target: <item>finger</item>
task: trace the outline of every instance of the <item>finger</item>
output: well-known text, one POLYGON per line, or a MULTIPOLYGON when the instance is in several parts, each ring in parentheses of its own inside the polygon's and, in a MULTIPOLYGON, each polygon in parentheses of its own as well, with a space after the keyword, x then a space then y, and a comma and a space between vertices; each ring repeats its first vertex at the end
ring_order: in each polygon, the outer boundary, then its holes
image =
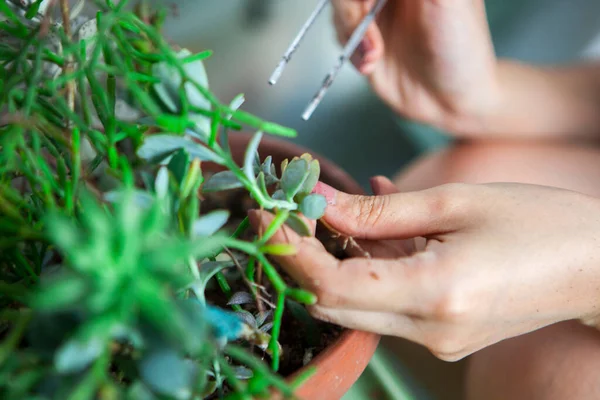
MULTIPOLYGON (((433 269, 429 267, 433 260, 429 252, 418 253, 413 256, 398 260, 391 260, 356 258, 341 261, 332 256, 315 237, 301 237, 285 225, 270 239, 268 243, 290 243, 296 248, 296 254, 287 256, 274 256, 275 261, 301 286, 317 295, 319 305, 334 308, 376 311, 407 312, 413 314, 422 314, 427 310, 423 307, 435 300, 433 281, 426 276, 426 272, 433 269)), ((249 216, 252 227, 268 226, 273 217, 267 212, 251 212, 249 216)))
POLYGON ((342 326, 349 329, 375 333, 382 335, 386 335, 400 337, 417 343, 422 344, 423 336, 419 328, 411 317, 399 314, 383 312, 337 309, 316 305, 307 308, 313 317, 322 321, 342 326))
MULTIPOLYGON (((394 259, 412 254, 410 244, 412 240, 357 240, 348 244, 346 250, 349 255, 353 257, 363 257, 366 252, 372 257, 386 259, 394 259)), ((400 192, 396 186, 388 179, 382 176, 377 176, 370 179, 370 185, 375 195, 386 195, 400 192)))
MULTIPOLYGON (((389 195, 400 192, 396 185, 390 180, 386 177, 382 176, 377 176, 370 179, 370 183, 373 193, 378 196, 383 195, 389 195)), ((416 246, 415 239, 405 239, 407 240, 395 241, 390 244, 393 246, 398 246, 401 250, 399 256, 404 256, 412 254, 416 251, 416 246)))
POLYGON ((379 240, 386 239, 407 239, 422 236, 429 236, 446 233, 460 228, 466 220, 464 211, 467 197, 463 190, 459 190, 450 185, 442 186, 420 191, 374 196, 350 195, 339 191, 319 181, 313 192, 324 196, 327 200, 328 205, 323 219, 340 233, 359 239, 379 240))
MULTIPOLYGON (((332 0, 334 11, 333 18, 338 40, 344 46, 354 31, 373 6, 376 0, 332 0)), ((384 44, 380 30, 374 22, 368 29, 363 39, 359 45, 355 53, 351 58, 351 61, 358 71, 364 74, 370 74, 373 70, 376 63, 383 56, 384 44)))
MULTIPOLYGON (((279 256, 273 257, 286 271, 295 281, 303 287, 309 289, 316 287, 319 283, 318 277, 322 270, 333 269, 339 261, 329 253, 327 251, 320 241, 314 237, 304 237, 297 234, 294 230, 287 226, 283 226, 280 230, 275 233, 268 242, 269 244, 280 243, 287 243, 296 246, 296 254, 292 256, 279 256)), ((273 215, 264 211, 251 210, 248 214, 251 225, 256 232, 265 231, 274 219, 273 215)))

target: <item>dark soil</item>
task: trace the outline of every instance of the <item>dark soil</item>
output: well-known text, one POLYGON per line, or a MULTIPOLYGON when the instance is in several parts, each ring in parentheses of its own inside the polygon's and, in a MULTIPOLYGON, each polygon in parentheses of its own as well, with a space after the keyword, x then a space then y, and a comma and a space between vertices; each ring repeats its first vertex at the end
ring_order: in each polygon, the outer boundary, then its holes
MULTIPOLYGON (((288 376, 297 371, 338 337, 343 329, 337 326, 309 318, 309 323, 302 319, 298 319, 288 303, 285 308, 279 341, 283 349, 279 373, 284 376, 288 376)), ((256 204, 245 191, 240 189, 205 195, 201 204, 202 214, 217 209, 225 209, 230 211, 231 215, 228 228, 232 232, 247 215, 248 210, 256 208, 256 204)), ((316 236, 325 246, 329 252, 340 258, 344 258, 344 251, 341 246, 331 233, 322 226, 318 226, 316 236)), ((227 277, 233 293, 240 291, 250 292, 247 285, 235 268, 230 268, 227 277)), ((208 301, 219 306, 226 307, 227 299, 217 284, 207 290, 206 294, 208 301)), ((268 280, 264 276, 261 282, 272 297, 266 297, 269 301, 274 302, 274 292, 270 287, 268 280)), ((280 274, 290 286, 297 286, 285 272, 278 268, 280 274)), ((254 314, 259 311, 254 303, 243 306, 244 310, 250 311, 254 314)), ((255 347, 251 350, 256 354, 269 358, 259 349, 255 347)), ((244 236, 249 239, 255 234, 250 229, 244 236)), ((241 260, 244 266, 245 258, 240 254, 241 260)), ((267 304, 266 309, 271 309, 267 304)))

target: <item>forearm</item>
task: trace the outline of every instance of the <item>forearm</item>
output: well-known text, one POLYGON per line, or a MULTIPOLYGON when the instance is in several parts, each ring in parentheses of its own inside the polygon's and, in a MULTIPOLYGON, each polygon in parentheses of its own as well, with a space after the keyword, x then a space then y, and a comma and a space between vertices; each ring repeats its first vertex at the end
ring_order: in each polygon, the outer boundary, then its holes
POLYGON ((573 138, 600 139, 600 63, 574 66, 549 68, 530 66, 502 60, 498 66, 498 90, 494 102, 471 112, 459 112, 449 116, 441 123, 442 127, 460 137, 545 138, 573 138))

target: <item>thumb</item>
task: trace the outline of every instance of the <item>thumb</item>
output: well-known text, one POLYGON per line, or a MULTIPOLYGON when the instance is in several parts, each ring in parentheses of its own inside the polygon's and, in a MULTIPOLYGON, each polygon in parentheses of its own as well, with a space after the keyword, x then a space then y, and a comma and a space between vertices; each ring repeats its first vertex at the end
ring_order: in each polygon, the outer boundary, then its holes
POLYGON ((336 230, 343 234, 359 239, 377 240, 394 239, 404 239, 445 233, 460 228, 466 213, 459 212, 464 206, 466 196, 453 185, 445 185, 421 191, 398 193, 376 196, 349 195, 319 181, 313 192, 325 196, 328 205, 323 219, 336 230))

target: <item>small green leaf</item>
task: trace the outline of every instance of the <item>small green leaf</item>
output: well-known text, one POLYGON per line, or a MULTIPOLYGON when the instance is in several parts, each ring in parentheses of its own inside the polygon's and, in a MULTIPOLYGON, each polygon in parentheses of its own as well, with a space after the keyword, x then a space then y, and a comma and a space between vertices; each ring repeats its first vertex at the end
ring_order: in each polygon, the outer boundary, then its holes
POLYGON ((209 280, 213 277, 218 273, 227 268, 231 267, 235 265, 232 261, 213 261, 204 263, 199 266, 199 280, 193 283, 194 287, 201 292, 203 292, 209 280))
POLYGON ((253 377, 253 371, 250 369, 246 367, 240 366, 236 366, 235 368, 234 366, 234 371, 236 378, 243 380, 247 380, 253 377))
POLYGON ((26 12, 25 16, 28 20, 33 18, 39 13, 40 7, 45 0, 35 0, 35 2, 29 6, 29 7, 26 12))
POLYGON ((310 219, 315 220, 320 218, 324 215, 327 206, 327 202, 324 196, 317 194, 310 194, 303 199, 300 205, 300 210, 303 215, 310 219))
POLYGON ((141 360, 140 365, 140 375, 145 384, 158 394, 167 396, 171 396, 179 400, 189 399, 192 393, 193 379, 195 372, 195 367, 191 360, 186 360, 176 352, 170 349, 161 349, 153 352, 141 360))
POLYGON ((184 148, 192 158, 197 158, 203 161, 211 161, 219 164, 223 164, 223 159, 211 150, 201 144, 192 141, 184 137, 175 135, 164 134, 160 135, 152 135, 146 137, 137 152, 138 157, 153 162, 160 162, 176 151, 184 148))
POLYGON ((195 236, 210 236, 217 232, 225 225, 229 218, 229 212, 222 210, 217 210, 205 215, 196 220, 193 225, 192 230, 195 236))
POLYGON ((260 248, 260 251, 266 254, 277 256, 287 256, 294 255, 298 252, 295 246, 288 244, 268 244, 270 245, 265 245, 260 248))
POLYGON ((213 51, 211 50, 206 50, 183 58, 182 62, 185 64, 192 62, 199 61, 201 61, 208 58, 213 55, 213 51))
MULTIPOLYGON (((180 195, 181 198, 188 198, 192 192, 196 191, 199 186, 203 183, 204 179, 201 172, 201 164, 199 159, 194 159, 191 163, 189 168, 181 184, 180 195)), ((194 196, 196 195, 194 192, 194 196)))
MULTIPOLYGON (((230 109, 235 111, 239 109, 243 104, 245 102, 245 98, 244 94, 238 94, 231 102, 229 106, 230 109)), ((230 117, 229 115, 228 120, 230 117)))
POLYGON ((227 305, 235 305, 250 304, 254 302, 254 298, 250 293, 241 291, 233 294, 227 303, 227 305))
POLYGON ((104 343, 97 338, 92 338, 86 342, 82 342, 77 338, 75 338, 70 340, 60 348, 57 351, 54 362, 58 372, 67 374, 76 373, 81 371, 91 364, 94 360, 100 356, 104 349, 104 343))
POLYGON ((297 131, 293 129, 285 127, 281 125, 275 123, 269 122, 264 122, 261 126, 262 130, 274 135, 292 138, 297 136, 297 131))
POLYGON ((281 178, 281 188, 284 192, 288 200, 291 200, 299 191, 309 175, 308 164, 305 159, 295 159, 288 164, 281 178))
POLYGON ((298 193, 298 195, 306 196, 310 194, 318 182, 320 174, 320 165, 318 160, 307 160, 309 167, 309 172, 308 176, 298 193))
POLYGON ((156 117, 156 122, 158 126, 169 132, 176 133, 180 134, 186 131, 186 129, 194 127, 194 123, 186 118, 182 116, 173 115, 169 114, 164 114, 156 117))
POLYGON ((308 305, 312 305, 316 304, 317 300, 317 296, 312 293, 302 289, 290 288, 286 289, 286 294, 291 298, 301 303, 308 305))
POLYGON ((287 200, 286 197, 285 193, 281 190, 276 190, 272 197, 275 200, 283 201, 287 200))
POLYGON ((152 392, 144 385, 140 381, 136 381, 127 391, 126 400, 154 400, 156 399, 152 392))
MULTIPOLYGON (((245 323, 256 330, 258 328, 258 324, 254 315, 248 311, 244 310, 240 310, 242 311, 236 311, 235 314, 245 323)), ((252 298, 251 303, 255 300, 252 298)))
POLYGON ((230 171, 222 171, 211 176, 207 182, 203 185, 202 190, 207 193, 228 190, 235 189, 243 187, 243 185, 238 179, 234 173, 230 171))
POLYGON ((181 184, 188 170, 190 162, 190 158, 188 153, 183 149, 181 149, 175 153, 168 164, 168 168, 174 176, 178 184, 182 185, 181 184))
POLYGON ((258 175, 257 179, 258 185, 261 191, 265 197, 269 197, 269 193, 267 187, 264 173, 261 171, 258 175))
POLYGON ((277 176, 276 175, 276 171, 275 166, 272 162, 272 157, 268 156, 263 163, 260 168, 263 173, 264 173, 265 177, 265 181, 266 185, 271 185, 278 182, 279 180, 277 176))
POLYGON ((154 188, 157 195, 159 199, 164 199, 168 195, 169 189, 169 175, 168 171, 166 167, 161 167, 158 172, 155 182, 154 188))
POLYGON ((263 120, 247 112, 238 109, 238 110, 234 111, 232 115, 233 119, 243 124, 248 125, 257 129, 260 129, 260 127, 263 123, 263 120))
POLYGON ((34 291, 31 305, 35 307, 38 311, 46 310, 57 311, 74 306, 80 303, 87 292, 89 286, 81 278, 73 274, 65 274, 53 277, 47 282, 42 281, 42 285, 34 291))
MULTIPOLYGON (((175 66, 165 61, 156 63, 152 67, 152 76, 159 78, 161 82, 153 86, 155 92, 160 100, 168 111, 172 113, 180 113, 182 107, 180 95, 180 88, 182 81, 182 76, 175 66)), ((211 111, 211 103, 193 83, 205 89, 209 88, 207 74, 203 62, 197 59, 183 65, 185 74, 189 77, 193 78, 194 82, 185 82, 185 94, 190 104, 199 109, 211 111)), ((205 133, 210 131, 210 118, 199 114, 191 114, 190 119, 194 121, 198 130, 205 133)), ((177 55, 179 59, 185 60, 193 55, 188 49, 182 49, 177 55)))
POLYGON ((301 236, 308 237, 312 236, 311 228, 306 222, 306 221, 297 214, 292 212, 287 219, 286 224, 301 236))
MULTIPOLYGON (((155 199, 150 193, 140 190, 136 190, 131 193, 131 200, 138 206, 142 208, 147 208, 151 207, 155 199)), ((125 198, 125 193, 122 191, 112 191, 104 194, 104 200, 110 203, 117 204, 123 202, 125 198)))

